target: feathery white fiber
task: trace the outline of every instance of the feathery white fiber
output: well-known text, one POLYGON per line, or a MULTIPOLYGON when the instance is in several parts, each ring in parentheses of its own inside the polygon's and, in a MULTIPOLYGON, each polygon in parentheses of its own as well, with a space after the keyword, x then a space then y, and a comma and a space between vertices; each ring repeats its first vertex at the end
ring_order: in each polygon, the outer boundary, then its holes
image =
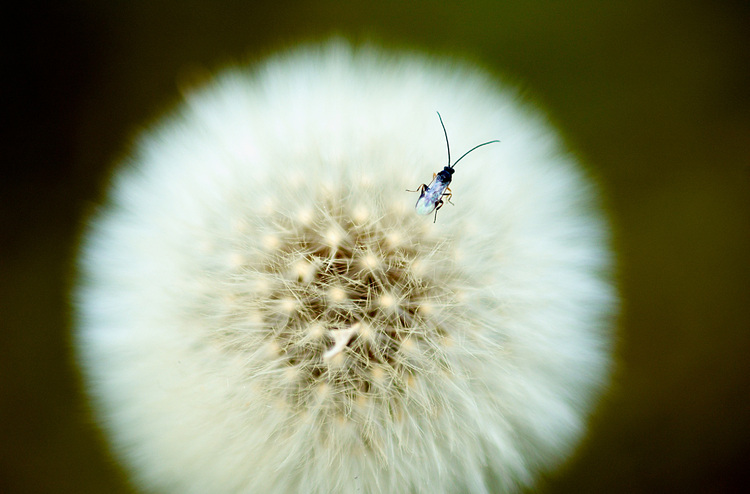
POLYGON ((143 490, 180 493, 402 493, 513 492, 570 455, 585 429, 585 419, 609 375, 614 292, 606 275, 611 265, 606 226, 587 181, 547 124, 481 71, 460 64, 332 44, 285 53, 257 67, 226 72, 205 88, 189 94, 177 112, 141 137, 126 165, 115 176, 108 202, 95 217, 85 237, 77 293, 77 348, 98 417, 120 457, 143 490), (481 148, 460 161, 451 185, 455 206, 445 204, 436 219, 415 214, 416 188, 445 166, 447 149, 435 110, 441 111, 455 156, 481 142, 500 138, 501 143, 481 148))

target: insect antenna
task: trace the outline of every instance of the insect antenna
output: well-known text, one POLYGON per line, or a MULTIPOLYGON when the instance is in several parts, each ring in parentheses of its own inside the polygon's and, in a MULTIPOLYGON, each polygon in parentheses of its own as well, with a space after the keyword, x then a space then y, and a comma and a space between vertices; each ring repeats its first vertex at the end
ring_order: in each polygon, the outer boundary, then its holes
POLYGON ((450 150, 448 138, 446 129, 442 120, 442 118, 439 112, 437 112, 438 116, 439 116, 440 122, 443 128, 446 140, 447 149, 448 153, 448 159, 447 163, 450 168, 450 150))
POLYGON ((451 168, 455 167, 456 164, 467 155, 478 148, 492 143, 501 142, 498 140, 493 140, 478 145, 474 147, 468 151, 452 164, 451 168))

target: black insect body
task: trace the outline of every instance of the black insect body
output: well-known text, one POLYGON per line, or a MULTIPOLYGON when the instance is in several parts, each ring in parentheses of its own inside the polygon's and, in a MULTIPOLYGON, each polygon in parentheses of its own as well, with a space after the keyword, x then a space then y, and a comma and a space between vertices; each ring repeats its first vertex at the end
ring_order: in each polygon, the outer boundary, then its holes
POLYGON ((435 212, 434 222, 436 222, 437 212, 443 205, 445 201, 450 202, 452 195, 449 185, 451 183, 455 165, 467 155, 476 149, 482 146, 501 141, 497 140, 489 141, 478 145, 469 150, 451 165, 450 162, 450 150, 447 133, 441 117, 438 111, 439 118, 444 131, 448 153, 448 165, 443 168, 443 170, 433 175, 433 180, 429 185, 423 184, 415 190, 406 190, 410 192, 420 192, 420 196, 417 201, 415 207, 417 214, 426 215, 435 212))

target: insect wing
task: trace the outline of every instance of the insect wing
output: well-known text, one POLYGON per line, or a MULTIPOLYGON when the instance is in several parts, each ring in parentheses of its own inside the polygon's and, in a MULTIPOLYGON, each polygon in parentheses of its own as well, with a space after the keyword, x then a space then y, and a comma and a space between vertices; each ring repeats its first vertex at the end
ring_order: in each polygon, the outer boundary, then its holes
POLYGON ((431 213, 435 209, 436 205, 436 201, 431 198, 432 197, 427 194, 431 191, 429 190, 419 198, 415 206, 415 210, 417 214, 423 215, 427 215, 431 213))
POLYGON ((436 178, 431 184, 423 193, 418 200, 415 206, 416 214, 427 215, 434 211, 445 190, 448 185, 436 178))

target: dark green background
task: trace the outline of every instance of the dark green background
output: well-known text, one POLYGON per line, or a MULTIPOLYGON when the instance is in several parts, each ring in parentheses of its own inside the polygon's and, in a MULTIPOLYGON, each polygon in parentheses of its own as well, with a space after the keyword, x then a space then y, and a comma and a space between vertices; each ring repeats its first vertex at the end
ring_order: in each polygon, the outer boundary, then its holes
POLYGON ((615 227, 623 310, 620 321, 617 376, 593 420, 590 435, 566 468, 542 482, 544 492, 734 492, 750 488, 750 49, 750 10, 746 2, 626 1, 409 2, 335 1, 214 2, 192 1, 57 2, 54 7, 31 6, 4 13, 2 96, 4 126, 0 194, 0 492, 128 492, 128 487, 89 420, 71 359, 67 294, 77 235, 86 212, 99 199, 110 164, 125 152, 132 135, 179 101, 178 85, 232 61, 258 57, 302 40, 319 40, 337 33, 356 41, 373 39, 388 45, 470 57, 522 84, 549 112, 570 143, 599 179, 615 227))

